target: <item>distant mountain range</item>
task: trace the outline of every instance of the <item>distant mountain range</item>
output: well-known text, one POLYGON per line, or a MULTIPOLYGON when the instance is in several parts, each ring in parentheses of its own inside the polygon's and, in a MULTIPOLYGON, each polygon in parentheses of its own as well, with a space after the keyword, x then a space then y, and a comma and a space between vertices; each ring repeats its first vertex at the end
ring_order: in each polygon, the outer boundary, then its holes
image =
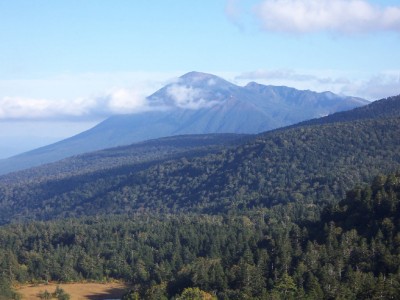
POLYGON ((259 84, 252 82, 243 87, 231 83, 214 75, 196 72, 191 72, 182 76, 175 82, 167 85, 148 97, 148 110, 142 113, 112 116, 93 128, 65 140, 0 161, 0 174, 6 173, 59 160, 71 156, 97 150, 163 137, 186 134, 227 133, 238 133, 255 134, 288 125, 365 105, 370 102, 360 98, 341 96, 328 92, 320 93, 309 91, 302 91, 287 87, 269 86, 259 84))

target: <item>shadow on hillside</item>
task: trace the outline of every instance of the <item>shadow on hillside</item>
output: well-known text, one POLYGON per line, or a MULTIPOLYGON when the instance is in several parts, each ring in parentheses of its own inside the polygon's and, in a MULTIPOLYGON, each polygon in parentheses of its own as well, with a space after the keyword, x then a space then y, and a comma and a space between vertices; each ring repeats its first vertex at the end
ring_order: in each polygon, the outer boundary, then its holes
POLYGON ((87 299, 94 300, 119 299, 121 299, 124 294, 129 290, 126 288, 120 287, 122 288, 112 288, 105 291, 101 293, 97 293, 92 295, 88 295, 87 298, 87 299))

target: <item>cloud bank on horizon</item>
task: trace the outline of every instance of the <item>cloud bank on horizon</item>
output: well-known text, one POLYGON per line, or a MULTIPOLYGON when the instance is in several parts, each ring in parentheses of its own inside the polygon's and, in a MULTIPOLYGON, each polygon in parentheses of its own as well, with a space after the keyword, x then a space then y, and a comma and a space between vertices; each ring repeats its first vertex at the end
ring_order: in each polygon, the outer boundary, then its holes
MULTIPOLYGON (((265 0, 256 7, 256 14, 262 24, 263 29, 268 31, 300 34, 312 33, 324 31, 343 34, 368 33, 379 31, 389 31, 400 32, 400 6, 392 6, 382 7, 377 5, 373 5, 366 1, 362 0, 265 0)), ((231 7, 230 11, 234 11, 231 7)))
POLYGON ((36 98, 4 97, 0 99, 0 120, 98 120, 114 114, 122 114, 139 112, 147 109, 146 99, 136 91, 122 88, 111 91, 101 96, 82 98, 78 98, 71 100, 40 99, 36 98))

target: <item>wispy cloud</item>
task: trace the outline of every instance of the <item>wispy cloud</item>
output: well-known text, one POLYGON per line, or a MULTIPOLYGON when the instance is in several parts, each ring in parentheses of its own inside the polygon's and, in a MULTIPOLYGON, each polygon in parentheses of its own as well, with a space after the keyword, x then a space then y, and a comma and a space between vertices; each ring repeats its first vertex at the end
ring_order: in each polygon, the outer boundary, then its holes
MULTIPOLYGON (((347 71, 338 73, 334 71, 318 71, 300 72, 295 70, 285 69, 279 69, 277 70, 259 70, 242 73, 236 76, 234 80, 241 83, 248 81, 255 81, 263 84, 278 85, 285 85, 294 87, 300 89, 309 89, 321 92, 329 90, 336 93, 361 97, 371 100, 375 100, 391 96, 400 94, 400 70, 388 71, 370 75, 366 77, 362 77, 357 74, 351 77, 346 76, 347 71)), ((352 73, 348 71, 348 75, 352 73)))
MULTIPOLYGON (((173 84, 167 88, 167 94, 173 102, 172 104, 177 107, 181 108, 192 109, 197 109, 210 106, 215 104, 215 102, 206 100, 203 97, 201 89, 183 85, 179 84, 173 84)), ((215 82, 210 81, 206 83, 212 86, 215 82)))
POLYGON ((292 80, 297 81, 307 81, 316 79, 317 78, 313 75, 305 74, 300 74, 293 70, 287 69, 282 69, 278 70, 259 70, 247 72, 245 72, 237 76, 236 79, 257 80, 262 79, 266 79, 266 80, 270 79, 274 80, 277 79, 292 80))
POLYGON ((400 6, 382 6, 374 5, 364 0, 265 0, 256 7, 255 12, 261 23, 264 30, 275 32, 298 33, 305 33, 325 31, 336 33, 342 33, 346 34, 361 33, 380 31, 393 31, 400 32, 400 6))
POLYGON ((294 70, 290 69, 280 69, 276 70, 260 70, 245 72, 235 77, 236 80, 255 80, 272 81, 293 82, 315 82, 321 84, 348 84, 352 81, 344 77, 330 77, 318 75, 307 73, 300 73, 294 70))

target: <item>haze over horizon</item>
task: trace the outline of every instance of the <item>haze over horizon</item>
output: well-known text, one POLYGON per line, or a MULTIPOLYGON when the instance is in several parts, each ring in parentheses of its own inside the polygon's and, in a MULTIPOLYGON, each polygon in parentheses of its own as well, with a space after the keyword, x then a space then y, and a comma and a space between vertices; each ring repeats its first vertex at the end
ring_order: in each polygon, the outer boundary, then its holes
POLYGON ((183 74, 193 70, 214 74, 241 86, 252 80, 262 84, 284 85, 300 89, 327 91, 374 100, 400 94, 400 61, 396 59, 400 50, 400 4, 394 0, 228 0, 192 2, 180 0, 172 2, 158 1, 135 2, 127 1, 100 2, 92 0, 82 1, 17 0, 0 2, 0 37, 3 46, 0 50, 0 158, 12 155, 62 139, 85 130, 113 114, 141 111, 146 102, 145 97, 183 74))

